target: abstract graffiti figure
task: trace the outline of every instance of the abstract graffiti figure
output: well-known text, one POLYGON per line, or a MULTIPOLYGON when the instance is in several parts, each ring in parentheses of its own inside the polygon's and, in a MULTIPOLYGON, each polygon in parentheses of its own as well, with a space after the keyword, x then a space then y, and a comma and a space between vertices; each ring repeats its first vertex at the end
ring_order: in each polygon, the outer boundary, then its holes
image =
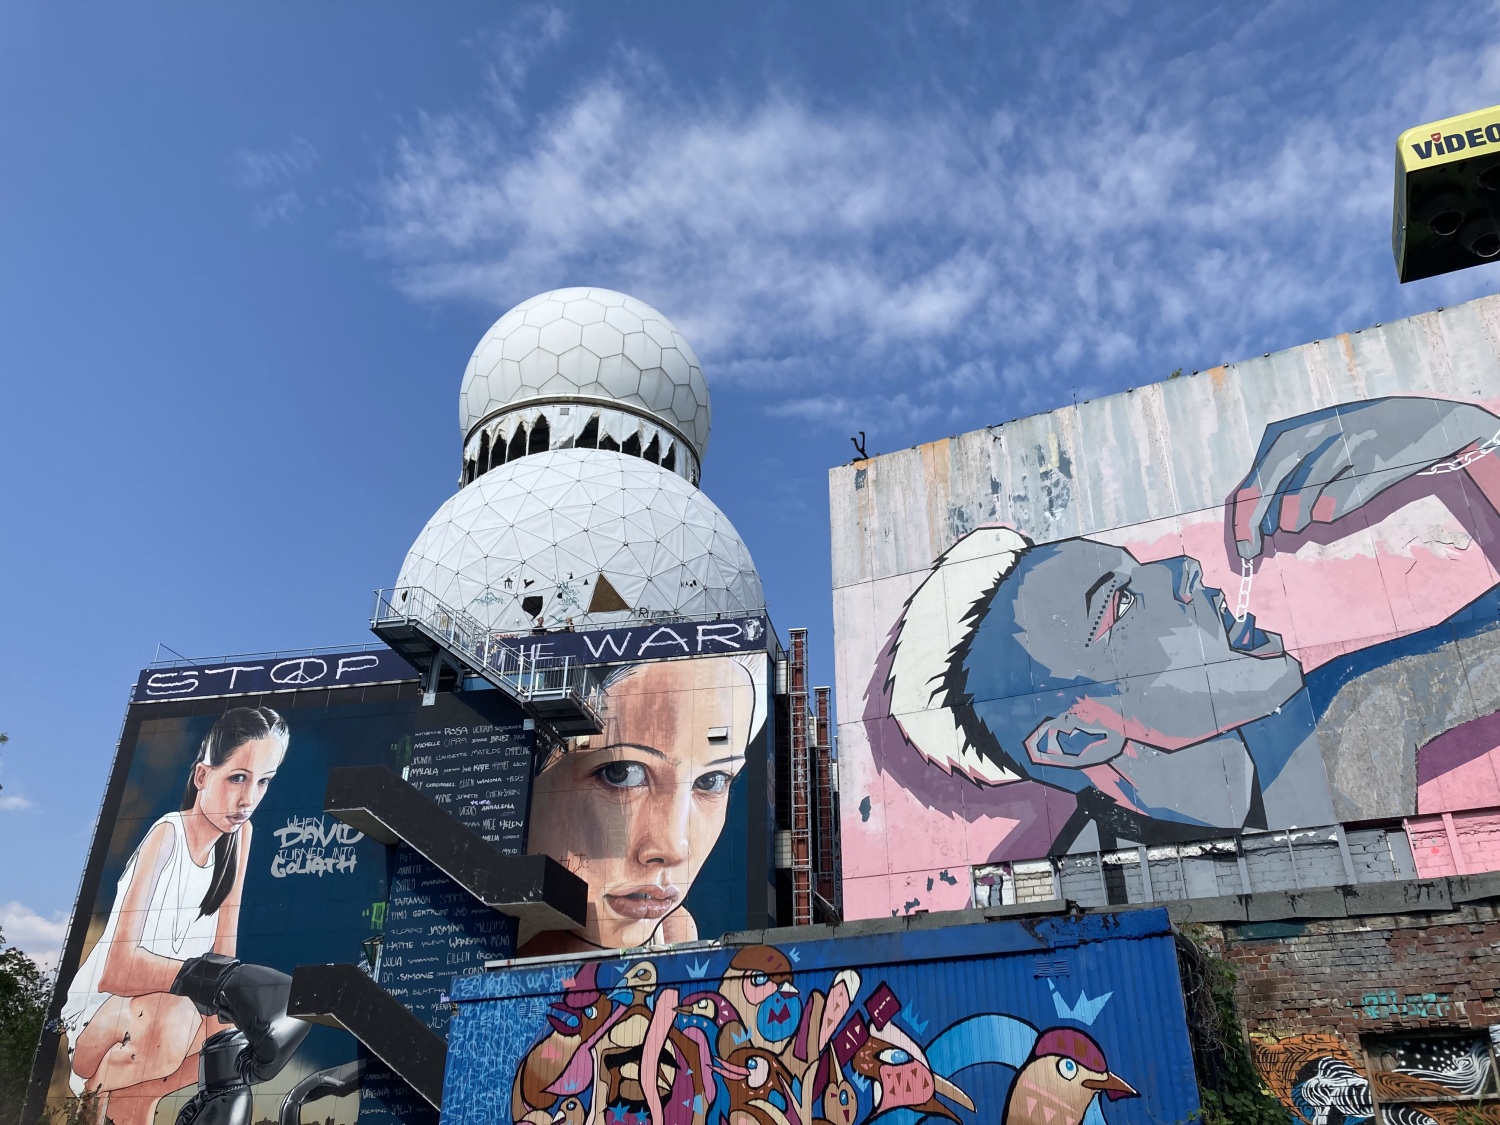
MULTIPOLYGON (((1411 487, 1461 472, 1491 509, 1500 510, 1499 418, 1473 403, 1385 397, 1313 412, 1268 427, 1253 463, 1226 506, 1225 540, 1246 577, 1235 600, 1204 584, 1201 564, 1187 556, 1143 563, 1122 548, 1082 537, 1038 544, 1009 527, 979 527, 947 550, 908 601, 870 689, 871 745, 909 744, 928 762, 987 788, 1028 780, 1070 795, 1076 803, 1070 822, 1057 833, 1052 849, 1191 839, 1221 831, 1331 823, 1335 817, 1303 665, 1243 606, 1256 565, 1281 535, 1298 537, 1323 524, 1322 543, 1364 528, 1363 517, 1340 524, 1397 485, 1411 487), (894 740, 881 731, 893 719, 901 728, 894 740)), ((1319 673, 1346 684, 1380 665, 1377 629, 1350 632, 1361 639, 1319 673)), ((1488 589, 1458 591, 1450 622, 1488 589)))
POLYGON ((902 1125, 933 1115, 959 1124, 980 1113, 973 1098, 952 1079, 955 1072, 983 1063, 1009 1067, 1016 1073, 1001 1116, 1004 1125, 1079 1125, 1101 1093, 1111 1100, 1136 1095, 1132 1086, 1110 1072, 1099 1044, 1078 1028, 1060 1027, 1040 1032, 1020 1019, 996 1014, 967 1018, 923 1045, 901 1020, 904 1005, 886 982, 864 995, 859 975, 848 968, 832 973, 825 987, 797 987, 788 954, 768 945, 738 949, 716 983, 682 994, 647 960, 612 969, 591 961, 580 968, 546 1016, 547 1029, 520 1061, 512 1088, 512 1120, 530 1125, 856 1125, 899 1112, 902 1125))
POLYGON ((1492 1101, 1494 1087, 1489 1049, 1482 1039, 1458 1039, 1397 1043, 1393 1068, 1376 1071, 1373 1083, 1353 1054, 1336 1035, 1310 1032, 1278 1041, 1256 1041, 1252 1048, 1254 1061, 1270 1089, 1305 1125, 1364 1125, 1375 1118, 1375 1098, 1379 1097, 1382 1119, 1398 1125, 1450 1125, 1461 1120, 1474 1124, 1500 1121, 1500 1109, 1492 1101))

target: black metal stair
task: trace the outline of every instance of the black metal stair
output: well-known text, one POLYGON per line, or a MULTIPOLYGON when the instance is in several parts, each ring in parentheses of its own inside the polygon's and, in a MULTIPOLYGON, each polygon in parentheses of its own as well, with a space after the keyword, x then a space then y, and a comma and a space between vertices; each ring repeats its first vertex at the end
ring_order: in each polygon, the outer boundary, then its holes
POLYGON ((447 1050, 445 1041, 425 1025, 400 1002, 354 964, 301 965, 294 971, 287 1014, 307 1021, 347 1031, 432 1106, 440 1110, 447 1050))
POLYGON ((546 855, 505 855, 454 817, 449 812, 384 765, 331 768, 323 805, 325 811, 381 843, 404 842, 482 903, 539 930, 570 929, 586 923, 587 883, 546 855))

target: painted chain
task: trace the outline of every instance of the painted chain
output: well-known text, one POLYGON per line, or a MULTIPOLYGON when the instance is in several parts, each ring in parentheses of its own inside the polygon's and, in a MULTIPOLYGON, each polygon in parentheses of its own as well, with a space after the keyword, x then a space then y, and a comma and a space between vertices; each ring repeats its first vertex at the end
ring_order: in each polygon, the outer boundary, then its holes
POLYGON ((1249 601, 1254 578, 1254 567, 1252 561, 1247 559, 1241 559, 1241 576, 1235 613, 1235 622, 1243 622, 1248 614, 1249 601))
POLYGON ((1500 447, 1500 430, 1481 445, 1452 460, 1437 463, 1422 471, 1417 475, 1438 475, 1460 471, 1500 447))
MULTIPOLYGON (((1479 446, 1451 460, 1437 463, 1421 471, 1418 475, 1438 475, 1457 472, 1500 448, 1500 431, 1497 431, 1492 437, 1479 446)), ((1241 576, 1234 619, 1241 623, 1248 614, 1251 591, 1254 579, 1254 568, 1252 561, 1241 559, 1241 576)))

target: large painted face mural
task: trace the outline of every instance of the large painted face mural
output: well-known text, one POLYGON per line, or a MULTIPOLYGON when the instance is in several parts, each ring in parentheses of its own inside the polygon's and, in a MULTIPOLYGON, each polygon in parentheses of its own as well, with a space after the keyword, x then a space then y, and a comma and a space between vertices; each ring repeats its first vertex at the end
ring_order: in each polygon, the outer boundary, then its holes
POLYGON ((663 944, 715 936, 745 922, 744 784, 735 785, 753 755, 763 759, 767 708, 766 657, 761 653, 620 665, 605 678, 605 728, 601 734, 571 739, 544 758, 533 786, 528 849, 555 858, 584 879, 589 888, 588 923, 578 931, 522 934, 522 956, 663 944))
MULTIPOLYGON (((1500 415, 1494 398, 1412 392, 1436 377, 1410 354, 1391 359, 1395 326, 1386 330, 1384 384, 1406 392, 1359 398, 1380 380, 1360 368, 1353 344, 1344 370, 1331 376, 1316 366, 1332 342, 1290 352, 1280 366, 1301 368, 1267 396, 1272 371, 1216 372, 1025 422, 1024 445, 989 430, 845 470, 854 499, 835 524, 836 620, 845 657, 839 668, 846 897, 851 915, 967 905, 969 865, 1286 829, 1499 806, 1500 682, 1492 670, 1500 563, 1500 415), (914 567, 923 534, 943 547, 924 568, 914 567), (911 512, 914 473, 923 479, 925 516, 911 512), (891 531, 900 512, 918 529, 902 538, 891 531), (893 832, 914 847, 888 848, 893 832)), ((1468 382, 1500 393, 1500 364, 1486 344, 1486 374, 1468 382)))

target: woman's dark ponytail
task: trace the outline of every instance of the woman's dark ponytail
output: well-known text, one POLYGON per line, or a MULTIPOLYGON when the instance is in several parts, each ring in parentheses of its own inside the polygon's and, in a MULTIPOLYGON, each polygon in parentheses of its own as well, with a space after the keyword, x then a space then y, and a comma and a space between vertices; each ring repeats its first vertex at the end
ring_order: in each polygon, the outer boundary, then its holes
MULTIPOLYGON (((213 768, 220 767, 235 751, 248 742, 270 737, 279 741, 284 751, 290 737, 286 721, 275 711, 267 707, 229 709, 215 724, 205 737, 190 772, 179 811, 189 811, 195 806, 198 792, 195 782, 196 766, 201 763, 213 768)), ((213 877, 200 906, 200 917, 217 912, 233 886, 238 864, 239 833, 222 834, 213 847, 213 877)))

